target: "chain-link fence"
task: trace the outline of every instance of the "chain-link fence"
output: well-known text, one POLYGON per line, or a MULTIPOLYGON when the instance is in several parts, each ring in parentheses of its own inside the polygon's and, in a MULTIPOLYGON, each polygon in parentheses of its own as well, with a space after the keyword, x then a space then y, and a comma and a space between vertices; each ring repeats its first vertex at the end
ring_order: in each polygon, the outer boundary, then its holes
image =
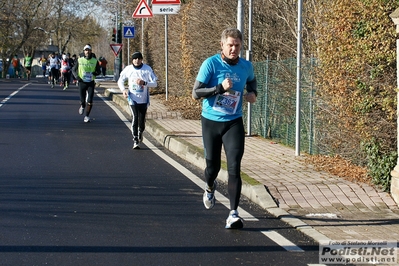
MULTIPOLYGON (((251 111, 251 131, 252 135, 258 135, 278 141, 288 146, 295 147, 296 123, 296 100, 297 96, 296 89, 296 79, 297 71, 296 58, 285 60, 268 60, 264 62, 254 62, 254 69, 258 84, 258 95, 256 103, 252 104, 251 111)), ((318 153, 314 140, 314 94, 315 90, 312 80, 312 69, 315 61, 311 59, 309 60, 303 60, 302 65, 301 95, 300 114, 301 118, 300 141, 300 149, 310 154, 318 153)), ((243 118, 247 118, 247 104, 244 108, 243 118)), ((246 119, 243 120, 247 123, 246 119)))

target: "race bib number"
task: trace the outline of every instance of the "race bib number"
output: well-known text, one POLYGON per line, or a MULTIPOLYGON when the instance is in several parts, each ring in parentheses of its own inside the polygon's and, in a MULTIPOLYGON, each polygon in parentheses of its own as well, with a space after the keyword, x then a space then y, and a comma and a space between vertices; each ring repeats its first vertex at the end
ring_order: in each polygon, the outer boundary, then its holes
POLYGON ((144 87, 137 84, 132 84, 131 86, 131 90, 137 92, 142 92, 144 91, 144 87))
POLYGON ((91 78, 93 78, 93 74, 90 72, 85 72, 82 79, 84 82, 90 82, 94 79, 91 78))
POLYGON ((214 110, 227 114, 235 114, 240 100, 240 92, 230 90, 230 91, 223 94, 218 94, 214 103, 213 108, 214 110))

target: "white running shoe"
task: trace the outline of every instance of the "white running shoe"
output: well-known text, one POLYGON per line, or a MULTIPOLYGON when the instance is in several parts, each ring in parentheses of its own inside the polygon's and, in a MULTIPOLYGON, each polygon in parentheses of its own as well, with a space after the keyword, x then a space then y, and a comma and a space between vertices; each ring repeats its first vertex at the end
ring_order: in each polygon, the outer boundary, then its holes
POLYGON ((217 187, 217 183, 215 179, 213 187, 211 189, 206 183, 205 191, 203 195, 203 203, 206 209, 210 209, 214 207, 216 199, 214 193, 215 195, 215 192, 217 187))
POLYGON ((225 228, 228 229, 239 229, 243 228, 243 220, 238 214, 237 210, 231 210, 228 217, 226 220, 226 224, 225 228))
POLYGON ((78 109, 80 110, 78 111, 80 115, 83 115, 84 111, 84 108, 82 106, 78 109))
POLYGON ((85 124, 86 123, 90 122, 90 117, 89 116, 85 116, 84 119, 85 124))
POLYGON ((133 148, 134 149, 140 149, 140 145, 139 141, 134 141, 133 148))

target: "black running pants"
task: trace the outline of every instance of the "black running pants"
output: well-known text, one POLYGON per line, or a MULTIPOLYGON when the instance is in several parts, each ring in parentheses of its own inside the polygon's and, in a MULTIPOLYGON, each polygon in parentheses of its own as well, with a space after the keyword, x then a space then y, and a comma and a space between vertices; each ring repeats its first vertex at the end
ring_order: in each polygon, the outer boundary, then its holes
POLYGON ((136 141, 137 140, 139 131, 142 133, 145 129, 145 120, 147 109, 147 103, 143 103, 145 104, 138 104, 130 105, 131 112, 132 114, 132 131, 133 137, 136 141))
POLYGON ((224 148, 227 160, 228 182, 228 191, 231 210, 237 210, 241 193, 242 182, 240 174, 241 170, 241 161, 244 153, 245 135, 244 127, 242 118, 238 118, 232 121, 222 122, 217 122, 201 117, 203 142, 205 151, 206 166, 205 173, 205 178, 208 186, 212 186, 221 168, 221 157, 222 145, 224 148))

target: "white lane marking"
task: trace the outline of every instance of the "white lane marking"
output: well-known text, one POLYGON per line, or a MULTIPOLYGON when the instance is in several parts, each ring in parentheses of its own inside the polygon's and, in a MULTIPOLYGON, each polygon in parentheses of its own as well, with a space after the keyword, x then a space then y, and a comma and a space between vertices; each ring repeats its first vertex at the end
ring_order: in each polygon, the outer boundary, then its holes
POLYGON ((97 96, 100 98, 115 112, 122 122, 124 122, 126 126, 130 129, 131 129, 131 124, 128 119, 124 116, 122 112, 113 105, 111 104, 109 100, 104 97, 100 94, 99 94, 97 90, 95 90, 97 96))
POLYGON ((275 231, 261 231, 262 233, 263 234, 276 243, 285 249, 290 252, 304 252, 304 250, 300 248, 290 241, 275 231))
POLYGON ((14 96, 21 90, 25 87, 31 84, 32 83, 28 83, 18 89, 12 93, 10 95, 0 102, 0 108, 9 100, 14 96))

